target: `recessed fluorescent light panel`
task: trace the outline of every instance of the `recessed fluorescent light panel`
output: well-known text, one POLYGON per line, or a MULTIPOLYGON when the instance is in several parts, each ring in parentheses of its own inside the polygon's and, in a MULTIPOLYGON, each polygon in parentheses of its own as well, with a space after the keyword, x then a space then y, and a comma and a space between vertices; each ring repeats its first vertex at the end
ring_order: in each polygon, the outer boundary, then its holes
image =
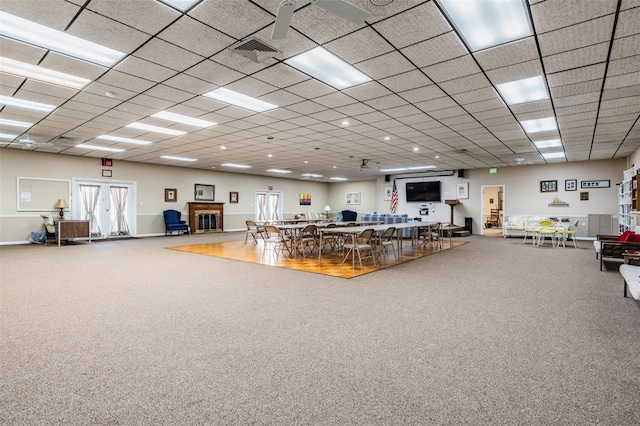
POLYGON ((549 98, 542 76, 537 76, 529 78, 510 82, 496 85, 496 87, 508 105, 513 105, 547 99, 549 98))
POLYGON ((555 152, 553 153, 546 153, 542 154, 543 158, 547 159, 551 159, 564 158, 565 156, 564 152, 555 152))
POLYGON ((291 171, 290 170, 278 169, 268 169, 267 172, 277 173, 286 174, 291 173, 291 171))
POLYGON ((45 104, 11 97, 0 95, 0 104, 18 108, 41 112, 49 112, 53 111, 56 107, 52 105, 45 104))
POLYGON ((159 0, 164 3, 172 6, 182 11, 186 11, 189 7, 198 1, 199 0, 159 0))
POLYGON ((251 166, 247 165, 238 164, 232 163, 224 163, 220 165, 222 166, 236 168, 244 169, 251 168, 251 166))
POLYGON ((226 103, 256 112, 262 112, 277 108, 278 106, 251 97, 225 88, 219 88, 202 95, 204 96, 224 103, 226 103))
POLYGON ((66 55, 106 66, 111 66, 124 57, 125 53, 105 47, 100 45, 36 23, 10 14, 0 10, 0 35, 26 43, 52 50, 66 55))
POLYGON ((145 124, 136 122, 130 124, 125 126, 125 127, 138 129, 147 131, 176 136, 186 134, 186 132, 150 125, 145 124))
POLYGON ((394 172, 412 170, 433 169, 437 167, 435 166, 431 165, 429 166, 425 166, 405 167, 400 168, 384 169, 380 169, 381 172, 394 172))
POLYGON ((301 175, 301 176, 305 178, 320 178, 324 176, 320 174, 306 173, 301 175))
POLYGON ((331 180, 341 181, 345 181, 349 179, 342 177, 330 177, 331 180))
POLYGON ((30 123, 12 120, 4 119, 0 118, 0 125, 5 126, 23 128, 29 128, 34 125, 32 124, 34 123, 30 123))
POLYGON ((87 144, 79 144, 74 147, 78 148, 82 148, 87 149, 104 151, 115 152, 122 152, 126 150, 122 149, 121 149, 106 147, 99 146, 87 144))
POLYGON ((112 141, 128 143, 142 145, 147 145, 152 143, 153 142, 139 140, 128 138, 114 136, 106 135, 102 135, 95 138, 98 139, 108 140, 112 141))
POLYGON ((181 157, 173 156, 162 156, 159 158, 172 160, 183 161, 192 162, 197 161, 197 159, 181 157))
POLYGON ((0 133, 0 139, 9 139, 13 140, 13 139, 17 138, 18 135, 10 134, 6 134, 0 133))
POLYGON ((556 121, 554 117, 548 117, 546 118, 538 119, 522 121, 520 123, 524 129, 526 133, 534 133, 555 130, 557 129, 556 121))
POLYGON ((213 122, 195 118, 179 114, 169 112, 165 111, 162 111, 150 116, 152 117, 184 124, 204 128, 214 126, 218 124, 218 123, 213 122))
POLYGON ((29 64, 2 57, 0 57, 0 71, 3 72, 20 76, 30 78, 44 82, 72 88, 77 89, 81 89, 88 84, 90 80, 72 75, 29 64))
POLYGON ((535 146, 539 149, 540 149, 563 146, 560 139, 552 139, 554 140, 535 141, 533 142, 535 146))
POLYGON ((320 46, 286 60, 285 63, 337 89, 341 90, 371 81, 369 77, 351 65, 320 46))
POLYGON ((481 0, 477 1, 451 0, 436 0, 446 13, 471 50, 476 51, 506 43, 533 35, 523 0, 481 0))

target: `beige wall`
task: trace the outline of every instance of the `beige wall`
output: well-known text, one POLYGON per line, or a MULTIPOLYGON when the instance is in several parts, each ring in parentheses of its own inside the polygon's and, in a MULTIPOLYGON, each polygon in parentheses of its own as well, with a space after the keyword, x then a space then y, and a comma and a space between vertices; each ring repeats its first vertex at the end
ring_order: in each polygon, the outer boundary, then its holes
MULTIPOLYGON (((388 213, 390 202, 383 199, 384 187, 393 185, 380 177, 377 181, 330 183, 275 178, 129 162, 114 160, 113 176, 110 180, 136 181, 137 185, 137 236, 164 234, 162 211, 171 208, 187 212, 187 201, 193 201, 194 183, 215 184, 215 200, 225 203, 225 230, 243 229, 245 220, 254 217, 255 191, 273 186, 273 190, 283 191, 285 218, 301 212, 321 213, 324 206, 330 205, 332 214, 348 208, 361 213, 369 212, 388 213), (164 203, 164 188, 178 188, 178 203, 164 203), (361 192, 361 205, 346 205, 347 192, 361 192), (299 206, 298 196, 302 192, 312 194, 312 206, 299 206), (229 204, 229 191, 239 192, 239 204, 229 204)), ((488 169, 465 170, 465 178, 459 178, 455 175, 429 178, 442 181, 442 199, 456 198, 456 183, 469 181, 469 198, 454 208, 454 224, 464 225, 464 217, 473 217, 474 234, 481 229, 482 185, 504 185, 504 214, 534 214, 570 217, 584 217, 588 214, 599 213, 617 214, 617 186, 628 163, 625 159, 510 167, 500 168, 497 174, 489 174, 488 169), (564 179, 578 179, 578 187, 581 180, 606 179, 611 181, 610 189, 589 189, 589 201, 579 201, 580 191, 564 192, 564 179), (540 193, 539 186, 541 180, 558 180, 559 191, 555 193, 540 193), (554 196, 569 203, 569 207, 548 207, 554 196)), ((73 178, 102 179, 100 158, 58 155, 11 149, 0 149, 0 243, 25 242, 30 231, 42 229, 41 212, 17 211, 17 176, 71 180, 73 178)), ((405 180, 397 180, 399 199, 397 213, 406 213, 411 217, 419 217, 419 209, 422 203, 406 203, 405 198, 405 180)), ((423 220, 449 222, 451 208, 443 203, 434 203, 434 208, 423 220)), ((640 165, 640 155, 636 155, 636 164, 640 165)), ((56 200, 52 198, 50 213, 56 200)))

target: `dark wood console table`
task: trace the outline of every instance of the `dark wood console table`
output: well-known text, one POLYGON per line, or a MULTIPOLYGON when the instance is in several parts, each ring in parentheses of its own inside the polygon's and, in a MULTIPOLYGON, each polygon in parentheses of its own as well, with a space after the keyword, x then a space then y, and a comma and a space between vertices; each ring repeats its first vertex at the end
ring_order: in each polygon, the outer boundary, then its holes
POLYGON ((223 232, 223 213, 224 203, 212 202, 188 202, 189 210, 189 218, 188 222, 192 233, 223 232))
POLYGON ((91 245, 90 220, 59 220, 57 223, 57 238, 58 246, 61 246, 61 240, 70 240, 78 238, 88 238, 91 245))

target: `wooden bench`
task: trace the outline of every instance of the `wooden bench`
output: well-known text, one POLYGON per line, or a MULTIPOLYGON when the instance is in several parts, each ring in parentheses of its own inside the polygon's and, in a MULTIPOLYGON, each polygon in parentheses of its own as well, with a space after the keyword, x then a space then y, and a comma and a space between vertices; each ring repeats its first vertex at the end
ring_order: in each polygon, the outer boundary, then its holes
POLYGON ((631 294, 634 299, 640 300, 640 266, 632 265, 628 264, 624 264, 619 267, 620 272, 624 279, 624 297, 628 297, 627 287, 631 293, 631 294))
POLYGON ((612 260, 610 259, 622 260, 624 259, 623 254, 627 250, 640 251, 640 242, 630 242, 608 241, 600 241, 600 271, 604 270, 603 269, 603 264, 605 260, 612 260))

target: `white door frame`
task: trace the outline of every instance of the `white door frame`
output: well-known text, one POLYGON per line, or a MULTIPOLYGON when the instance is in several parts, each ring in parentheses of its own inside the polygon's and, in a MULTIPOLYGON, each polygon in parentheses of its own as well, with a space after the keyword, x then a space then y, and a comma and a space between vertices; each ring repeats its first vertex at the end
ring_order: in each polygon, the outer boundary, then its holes
POLYGON ((506 189, 504 184, 489 184, 487 185, 481 185, 481 194, 480 198, 481 206, 480 213, 481 211, 480 222, 480 228, 481 230, 480 235, 484 235, 484 219, 485 215, 484 210, 485 201, 484 196, 485 188, 502 188, 502 215, 503 213, 502 222, 503 220, 502 227, 502 231, 504 236, 504 220, 505 216, 504 212, 507 210, 505 209, 506 203, 506 189))
MULTIPOLYGON (((120 185, 129 187, 130 189, 128 196, 128 209, 129 213, 128 217, 131 219, 128 224, 129 226, 130 237, 137 236, 137 206, 136 202, 137 198, 137 181, 130 181, 106 179, 84 178, 72 178, 71 193, 71 207, 73 214, 73 219, 79 219, 82 206, 82 201, 79 192, 80 184, 118 186, 120 185)), ((100 238, 109 238, 108 232, 103 232, 103 237, 97 237, 100 238)))

